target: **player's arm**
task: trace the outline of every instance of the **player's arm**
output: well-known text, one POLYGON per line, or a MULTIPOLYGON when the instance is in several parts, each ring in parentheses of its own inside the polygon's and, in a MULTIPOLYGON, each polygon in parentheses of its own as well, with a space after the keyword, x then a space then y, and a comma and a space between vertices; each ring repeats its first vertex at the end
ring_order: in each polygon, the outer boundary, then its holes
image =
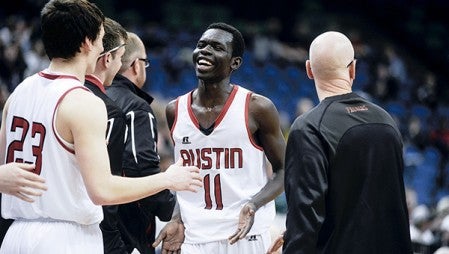
POLYGON ((249 107, 250 121, 249 125, 256 125, 255 131, 253 136, 260 146, 263 147, 265 154, 272 167, 273 175, 264 188, 251 199, 249 203, 254 204, 256 210, 267 203, 271 201, 281 194, 284 190, 284 160, 286 143, 280 126, 279 114, 274 104, 267 98, 253 93, 249 107))
POLYGON ((147 177, 137 178, 129 178, 114 176, 110 173, 109 162, 106 146, 106 142, 104 137, 106 130, 107 117, 105 105, 100 99, 89 92, 79 89, 75 89, 64 97, 58 110, 58 116, 57 123, 60 123, 61 132, 67 134, 67 129, 72 134, 76 157, 81 169, 81 173, 89 195, 94 204, 103 205, 126 203, 134 201, 156 193, 164 189, 196 191, 196 187, 201 186, 201 179, 199 175, 199 169, 195 167, 180 167, 179 163, 168 168, 166 172, 147 177))
POLYGON ((177 100, 172 100, 167 104, 165 112, 166 114, 166 118, 168 126, 168 128, 171 132, 175 119, 176 106, 177 100))
POLYGON ((255 212, 261 207, 274 199, 284 191, 284 167, 285 141, 281 130, 278 112, 274 104, 267 98, 253 93, 249 106, 249 127, 255 140, 264 150, 266 156, 272 166, 273 174, 265 186, 241 209, 237 231, 228 238, 231 244, 245 237, 253 225, 255 212))

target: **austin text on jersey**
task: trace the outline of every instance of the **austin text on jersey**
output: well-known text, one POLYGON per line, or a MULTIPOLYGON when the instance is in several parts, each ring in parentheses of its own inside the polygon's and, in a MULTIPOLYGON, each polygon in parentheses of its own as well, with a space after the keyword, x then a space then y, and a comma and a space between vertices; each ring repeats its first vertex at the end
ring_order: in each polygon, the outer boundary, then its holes
POLYGON ((214 168, 217 169, 226 169, 243 168, 243 152, 241 148, 212 148, 208 148, 192 149, 180 149, 180 156, 183 160, 183 165, 188 166, 196 166, 202 170, 206 170, 214 168))

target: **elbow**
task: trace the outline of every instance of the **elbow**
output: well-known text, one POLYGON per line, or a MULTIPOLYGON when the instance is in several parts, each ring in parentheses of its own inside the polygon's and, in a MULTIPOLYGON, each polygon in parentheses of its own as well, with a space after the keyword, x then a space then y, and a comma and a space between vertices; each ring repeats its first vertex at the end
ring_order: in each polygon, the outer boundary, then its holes
POLYGON ((107 195, 107 193, 98 192, 96 193, 89 193, 89 196, 92 202, 96 205, 102 206, 107 205, 111 205, 115 204, 111 198, 111 195, 107 195))
POLYGON ((117 199, 114 194, 114 189, 110 187, 112 186, 111 181, 112 174, 111 177, 105 177, 100 181, 95 181, 88 185, 86 185, 86 190, 87 188, 88 195, 93 204, 101 206, 108 205, 112 205, 117 204, 117 199))

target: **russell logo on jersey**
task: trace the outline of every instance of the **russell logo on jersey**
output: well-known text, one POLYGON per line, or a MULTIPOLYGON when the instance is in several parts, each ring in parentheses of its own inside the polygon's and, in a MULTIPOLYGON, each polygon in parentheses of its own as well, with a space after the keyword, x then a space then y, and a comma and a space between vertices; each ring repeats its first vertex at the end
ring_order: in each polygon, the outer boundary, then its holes
POLYGON ((183 144, 191 144, 190 140, 189 142, 189 138, 190 137, 186 136, 184 138, 183 136, 182 143, 183 144))

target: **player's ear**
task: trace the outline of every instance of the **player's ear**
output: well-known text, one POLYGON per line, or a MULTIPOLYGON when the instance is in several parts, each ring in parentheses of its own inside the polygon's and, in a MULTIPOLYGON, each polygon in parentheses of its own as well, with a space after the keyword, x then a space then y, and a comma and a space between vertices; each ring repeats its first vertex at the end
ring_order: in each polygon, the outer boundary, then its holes
POLYGON ((314 79, 314 77, 311 67, 310 60, 307 60, 305 66, 306 64, 306 69, 307 75, 309 78, 310 79, 314 79))
POLYGON ((234 71, 238 69, 241 65, 243 60, 242 61, 242 57, 233 57, 231 60, 231 67, 232 71, 234 71))
POLYGON ((93 42, 87 37, 86 36, 83 43, 82 43, 80 48, 86 52, 90 52, 93 48, 93 42))
POLYGON ((356 69, 356 59, 354 59, 350 65, 349 68, 349 75, 351 80, 354 80, 355 79, 356 69))
POLYGON ((107 64, 107 54, 103 55, 101 55, 97 60, 97 65, 100 64, 102 64, 106 66, 107 64))

